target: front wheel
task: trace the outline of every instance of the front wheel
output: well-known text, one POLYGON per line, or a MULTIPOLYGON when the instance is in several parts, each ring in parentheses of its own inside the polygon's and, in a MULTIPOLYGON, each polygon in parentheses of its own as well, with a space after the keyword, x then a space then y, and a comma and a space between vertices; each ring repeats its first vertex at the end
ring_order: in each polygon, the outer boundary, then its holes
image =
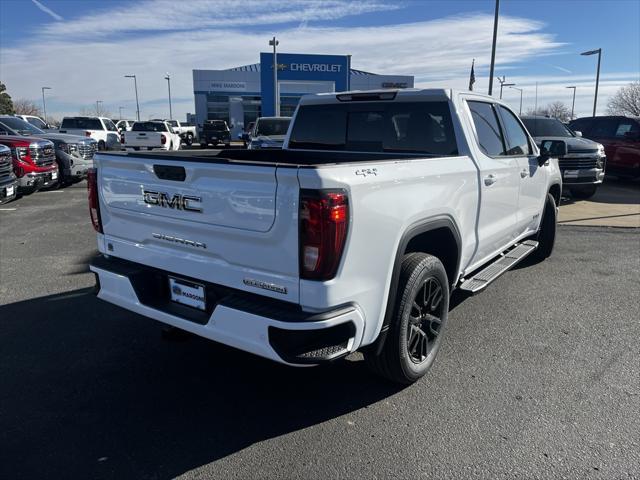
POLYGON ((102 140, 101 139, 98 143, 98 150, 100 151, 104 151, 106 149, 106 145, 104 141, 102 140))
POLYGON ((550 193, 548 193, 539 230, 536 239, 539 243, 538 247, 532 256, 539 261, 541 261, 547 258, 552 254, 555 242, 557 219, 557 211, 555 199, 550 193))
POLYGON ((388 335, 380 354, 373 352, 365 352, 365 359, 370 368, 376 373, 397 383, 408 384, 415 382, 425 374, 432 365, 442 342, 442 334, 448 317, 449 297, 449 287, 447 275, 442 262, 436 257, 423 253, 412 253, 405 255, 402 264, 397 299, 388 335))
POLYGON ((185 143, 187 146, 191 146, 193 143, 193 135, 189 134, 187 134, 185 139, 185 143))

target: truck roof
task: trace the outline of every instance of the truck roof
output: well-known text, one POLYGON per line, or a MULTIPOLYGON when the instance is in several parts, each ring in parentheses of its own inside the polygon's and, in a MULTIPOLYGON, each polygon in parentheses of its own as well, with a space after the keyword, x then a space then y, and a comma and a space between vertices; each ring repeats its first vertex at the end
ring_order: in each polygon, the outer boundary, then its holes
POLYGON ((503 102, 494 97, 471 91, 441 88, 422 89, 420 88, 407 88, 405 89, 387 89, 365 90, 356 90, 341 92, 332 92, 303 96, 299 104, 317 104, 338 103, 352 101, 399 101, 434 100, 450 100, 454 95, 462 93, 489 99, 493 102, 500 103, 503 102))

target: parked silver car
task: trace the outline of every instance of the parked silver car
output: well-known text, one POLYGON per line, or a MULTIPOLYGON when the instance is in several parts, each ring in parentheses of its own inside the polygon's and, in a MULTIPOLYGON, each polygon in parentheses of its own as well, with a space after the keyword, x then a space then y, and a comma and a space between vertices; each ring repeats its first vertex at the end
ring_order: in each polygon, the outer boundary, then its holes
POLYGON ((0 133, 3 131, 11 135, 35 136, 49 140, 55 145, 56 162, 58 163, 60 178, 59 182, 63 185, 79 181, 86 177, 88 169, 93 166, 93 158, 98 148, 98 142, 93 138, 67 134, 53 133, 40 129, 18 117, 6 115, 0 115, 0 133))

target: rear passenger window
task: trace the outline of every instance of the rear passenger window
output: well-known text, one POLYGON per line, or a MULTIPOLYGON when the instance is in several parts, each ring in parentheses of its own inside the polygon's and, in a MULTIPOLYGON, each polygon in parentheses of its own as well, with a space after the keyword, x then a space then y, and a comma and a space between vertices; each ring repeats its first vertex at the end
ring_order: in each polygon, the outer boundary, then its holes
POLYGON ((521 155, 531 155, 531 149, 528 136, 518 120, 516 119, 515 115, 503 106, 498 106, 503 122, 505 129, 507 148, 506 155, 510 156, 521 155))
POLYGON ((478 142, 481 149, 487 156, 499 156, 505 154, 503 139, 496 113, 490 103, 483 102, 469 101, 468 103, 471 113, 478 137, 478 142))

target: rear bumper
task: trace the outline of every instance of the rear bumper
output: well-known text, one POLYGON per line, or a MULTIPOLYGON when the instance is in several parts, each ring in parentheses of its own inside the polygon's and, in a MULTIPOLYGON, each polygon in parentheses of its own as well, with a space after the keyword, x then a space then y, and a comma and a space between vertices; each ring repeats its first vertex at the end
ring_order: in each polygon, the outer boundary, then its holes
POLYGON ((364 328, 364 318, 357 307, 349 305, 320 313, 303 312, 295 305, 190 279, 205 286, 208 307, 206 312, 173 303, 169 300, 167 275, 173 274, 131 262, 113 258, 96 257, 89 268, 97 275, 97 296, 101 299, 137 313, 195 334, 275 361, 291 365, 314 365, 334 360, 354 351, 359 347, 364 328))

